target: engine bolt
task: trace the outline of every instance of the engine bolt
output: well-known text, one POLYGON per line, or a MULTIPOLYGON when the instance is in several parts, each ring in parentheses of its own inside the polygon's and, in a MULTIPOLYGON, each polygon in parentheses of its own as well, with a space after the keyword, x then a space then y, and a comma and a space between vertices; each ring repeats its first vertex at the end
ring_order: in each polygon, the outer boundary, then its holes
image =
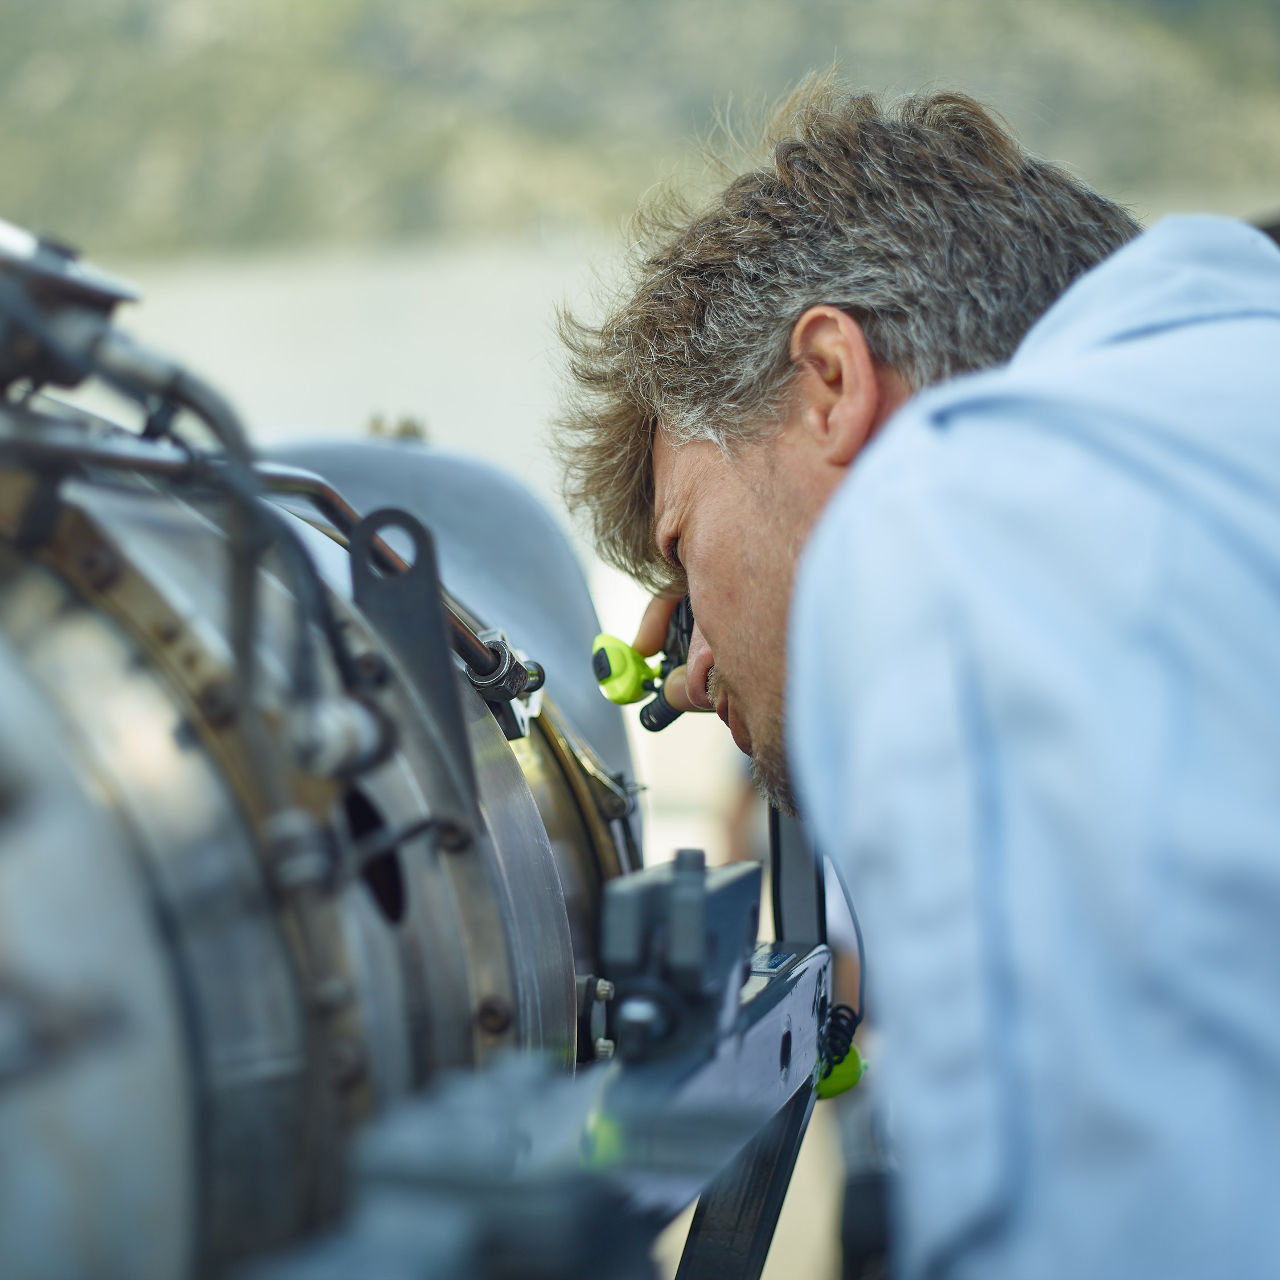
POLYGON ((106 544, 99 542, 84 550, 78 558, 77 565, 80 574, 93 590, 104 591, 111 587, 119 576, 121 569, 120 560, 113 548, 106 544))
POLYGON ((473 837, 469 827, 459 819, 443 818, 435 822, 434 833, 438 847, 448 852, 461 852, 471 844, 473 837))
POLYGON ((512 1010, 509 1002, 500 996, 490 995, 485 997, 480 1001, 476 1014, 476 1020, 481 1029, 491 1034, 498 1035, 508 1030, 512 1022, 512 1010))
POLYGON ((597 1059, 607 1060, 613 1058, 615 1051, 615 1041, 602 1037, 596 1040, 594 1044, 595 1054, 597 1059))
POLYGON ((356 669, 362 681, 370 687, 379 688, 387 683, 390 673, 389 667, 384 657, 375 651, 368 651, 357 656, 355 660, 356 669))
POLYGON ((331 1060, 335 1078, 340 1088, 351 1088, 363 1079, 367 1070, 367 1060, 363 1048, 359 1042, 349 1037, 340 1037, 333 1041, 331 1052, 332 1056, 331 1060))
POLYGON ((181 626, 175 619, 168 618, 157 621, 153 626, 152 631, 155 638, 159 643, 166 645, 174 643, 181 634, 181 626))
POLYGON ((595 999, 602 1002, 607 1002, 613 999, 616 993, 615 985, 611 981, 602 978, 597 980, 595 988, 595 999))
POLYGON ((230 683, 223 679, 213 679, 206 684, 197 696, 197 705, 201 713, 211 726, 216 728, 225 727, 235 719, 237 710, 235 693, 230 683))
POLYGON ((311 1002, 316 1011, 324 1015, 332 1015, 349 1006, 354 1001, 354 993, 349 983, 343 978, 336 976, 329 976, 318 981, 311 990, 311 1002))

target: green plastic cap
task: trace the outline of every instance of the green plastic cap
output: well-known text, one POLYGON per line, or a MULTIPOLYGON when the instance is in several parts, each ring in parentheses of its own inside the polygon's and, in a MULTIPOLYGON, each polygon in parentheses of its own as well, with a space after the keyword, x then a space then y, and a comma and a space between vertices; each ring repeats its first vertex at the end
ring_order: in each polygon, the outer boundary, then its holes
POLYGON ((830 1073, 820 1078, 817 1085, 817 1094, 819 1098, 824 1099, 835 1097, 857 1085, 863 1074, 865 1065, 856 1045, 852 1045, 843 1059, 832 1066, 830 1073))
POLYGON ((642 700, 650 690, 648 684, 660 676, 660 667, 656 661, 652 666, 634 648, 613 636, 600 633, 593 642, 593 670, 602 691, 609 700, 617 704, 627 704, 642 700))

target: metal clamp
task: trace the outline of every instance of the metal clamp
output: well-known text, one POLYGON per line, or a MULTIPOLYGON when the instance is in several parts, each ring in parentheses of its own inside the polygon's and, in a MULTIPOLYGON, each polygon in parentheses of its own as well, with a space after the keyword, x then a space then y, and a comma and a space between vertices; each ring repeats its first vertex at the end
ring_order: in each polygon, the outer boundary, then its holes
POLYGON ((494 670, 486 675, 480 675, 468 664, 465 669, 470 682, 486 701, 508 740, 514 740, 527 736, 530 716, 539 714, 539 699, 529 700, 541 689, 546 677, 539 664, 517 654, 502 631, 494 628, 479 632, 479 637, 496 662, 494 670))
POLYGON ((487 630, 480 633, 480 637, 496 660, 496 667, 489 674, 478 674, 471 666, 466 667, 471 682, 487 701, 510 700, 541 687, 541 668, 533 665, 539 677, 535 685, 533 673, 517 656, 501 631, 487 630))

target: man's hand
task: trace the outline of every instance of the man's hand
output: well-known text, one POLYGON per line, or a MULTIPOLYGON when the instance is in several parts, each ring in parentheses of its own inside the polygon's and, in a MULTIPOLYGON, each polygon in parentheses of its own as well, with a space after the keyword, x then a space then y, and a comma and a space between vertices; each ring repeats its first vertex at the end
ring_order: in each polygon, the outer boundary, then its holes
MULTIPOLYGON (((650 657, 662 651, 671 617, 683 597, 658 595, 652 598, 643 615, 632 646, 643 656, 650 657)), ((681 711, 706 710, 706 706, 694 703, 689 694, 687 683, 687 667, 681 666, 671 672, 663 686, 666 699, 674 709, 681 711)))

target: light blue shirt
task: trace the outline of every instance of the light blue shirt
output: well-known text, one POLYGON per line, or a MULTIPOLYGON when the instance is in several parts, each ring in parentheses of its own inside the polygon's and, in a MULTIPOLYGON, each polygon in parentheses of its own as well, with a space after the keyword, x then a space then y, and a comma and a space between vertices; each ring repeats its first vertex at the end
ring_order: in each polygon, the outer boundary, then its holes
POLYGON ((872 1017, 883 1037, 873 1076, 889 1103, 901 1176, 899 1273, 904 1277, 1081 1280, 1280 1276, 1280 252, 1259 233, 1222 218, 1167 219, 1077 282, 1033 328, 1008 366, 951 381, 908 402, 860 459, 820 520, 799 567, 790 630, 788 741, 797 790, 819 846, 843 866, 865 927, 872 1017))

